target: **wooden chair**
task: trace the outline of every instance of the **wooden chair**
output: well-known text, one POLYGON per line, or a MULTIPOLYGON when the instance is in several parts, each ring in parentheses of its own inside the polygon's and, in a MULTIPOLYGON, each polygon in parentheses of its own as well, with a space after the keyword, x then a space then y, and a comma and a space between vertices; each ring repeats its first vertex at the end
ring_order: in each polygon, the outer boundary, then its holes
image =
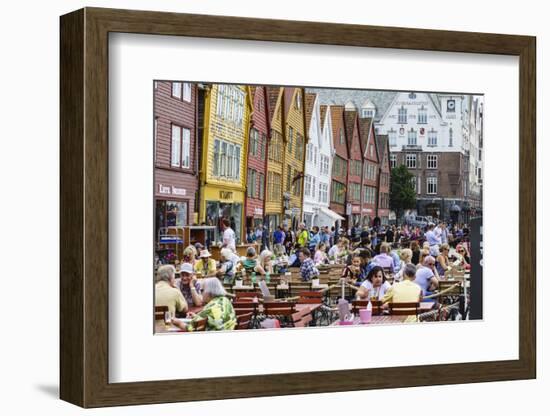
POLYGON ((397 303, 389 303, 389 307, 390 315, 400 316, 407 315, 413 315, 418 316, 418 310, 420 305, 419 302, 399 302, 397 303))
POLYGON ((193 325, 194 331, 206 331, 207 322, 207 318, 203 318, 195 321, 193 321, 193 325))
POLYGON ((304 291, 298 293, 299 299, 297 303, 314 304, 319 304, 323 302, 323 292, 319 291, 304 291))
POLYGON ((154 314, 155 320, 155 321, 160 320, 164 321, 165 317, 165 313, 169 311, 168 306, 164 305, 162 306, 155 306, 154 314))
POLYGON ((260 299, 262 296, 261 292, 240 291, 236 290, 238 291, 235 291, 235 298, 238 302, 239 301, 243 299, 252 299, 256 298, 260 299))
POLYGON ((253 314, 252 312, 248 312, 250 313, 240 314, 242 315, 237 315, 237 324, 236 329, 239 330, 249 329, 250 327, 251 322, 253 314))
POLYGON ((295 327, 305 327, 309 325, 309 324, 313 319, 313 318, 311 314, 308 309, 304 309, 302 310, 297 312, 293 314, 292 315, 292 326, 295 327))
POLYGON ((229 293, 233 293, 233 284, 231 283, 223 283, 223 286, 226 292, 229 293))
POLYGON ((286 322, 287 326, 293 326, 293 321, 292 316, 296 311, 294 302, 264 302, 263 306, 264 314, 268 317, 274 317, 282 321, 283 326, 286 322))
POLYGON ((299 295, 299 293, 302 292, 307 291, 311 291, 312 286, 311 282, 306 282, 292 283, 293 282, 289 283, 289 287, 290 297, 300 296, 299 295))
MULTIPOLYGON (((361 309, 366 309, 368 305, 369 301, 370 300, 356 300, 352 301, 352 313, 358 316, 360 308, 361 309)), ((382 311, 382 302, 380 301, 370 301, 372 306, 372 315, 379 315, 382 311)))

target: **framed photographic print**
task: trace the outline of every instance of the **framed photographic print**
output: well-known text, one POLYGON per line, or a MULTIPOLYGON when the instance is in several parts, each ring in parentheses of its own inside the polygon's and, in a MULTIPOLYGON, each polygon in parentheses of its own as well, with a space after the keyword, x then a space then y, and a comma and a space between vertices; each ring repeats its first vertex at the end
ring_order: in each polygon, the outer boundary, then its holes
POLYGON ((89 8, 61 16, 61 399, 86 407, 154 403, 522 379, 536 377, 535 166, 535 37, 89 8))

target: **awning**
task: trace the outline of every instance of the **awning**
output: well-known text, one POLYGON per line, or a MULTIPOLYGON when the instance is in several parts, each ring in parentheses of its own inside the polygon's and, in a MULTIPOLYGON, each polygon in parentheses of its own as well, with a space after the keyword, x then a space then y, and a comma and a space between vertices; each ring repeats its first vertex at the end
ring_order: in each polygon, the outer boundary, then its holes
POLYGON ((335 212, 327 208, 321 207, 320 210, 320 212, 328 217, 332 220, 335 221, 343 220, 346 219, 335 212))

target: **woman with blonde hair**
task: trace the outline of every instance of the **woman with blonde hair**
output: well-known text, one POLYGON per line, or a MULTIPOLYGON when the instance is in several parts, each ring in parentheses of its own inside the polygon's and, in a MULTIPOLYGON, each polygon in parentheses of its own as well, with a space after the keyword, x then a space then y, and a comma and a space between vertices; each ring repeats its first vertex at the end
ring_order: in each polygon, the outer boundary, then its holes
POLYGON ((403 280, 404 274, 405 266, 412 263, 413 252, 410 248, 406 248, 401 250, 400 256, 400 260, 402 261, 403 266, 399 271, 394 277, 395 281, 399 281, 403 280))
POLYGON ((451 268, 449 260, 449 252, 450 248, 448 244, 444 244, 440 245, 439 250, 440 254, 436 257, 436 268, 439 275, 443 277, 445 274, 445 272, 451 268))
POLYGON ((196 258, 198 254, 197 249, 192 245, 190 245, 184 249, 183 254, 183 263, 189 263, 194 266, 196 262, 196 258))
POLYGON ((256 266, 254 270, 261 275, 265 275, 266 273, 273 274, 272 257, 273 253, 270 250, 266 249, 260 252, 256 266))

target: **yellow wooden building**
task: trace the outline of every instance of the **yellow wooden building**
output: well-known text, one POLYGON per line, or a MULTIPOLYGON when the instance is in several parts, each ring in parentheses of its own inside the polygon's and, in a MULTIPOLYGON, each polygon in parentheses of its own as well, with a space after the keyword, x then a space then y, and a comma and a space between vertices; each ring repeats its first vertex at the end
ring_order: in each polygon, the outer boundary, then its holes
POLYGON ((305 152, 307 141, 304 98, 305 96, 303 88, 284 87, 284 130, 285 148, 283 168, 283 191, 284 217, 290 226, 295 229, 298 223, 302 221, 303 201, 303 190, 305 163, 305 152))
POLYGON ((268 229, 271 235, 277 226, 281 224, 283 212, 283 169, 285 150, 284 135, 284 131, 283 127, 284 123, 283 116, 284 112, 283 93, 284 89, 280 87, 267 87, 269 110, 270 125, 271 131, 268 147, 267 176, 266 194, 264 211, 268 221, 268 229))
MULTIPOLYGON (((251 92, 249 86, 224 84, 212 84, 204 91, 204 101, 203 114, 199 114, 203 121, 202 147, 200 177, 200 191, 199 221, 208 225, 215 225, 221 233, 221 222, 222 218, 228 218, 239 242, 244 242, 244 209, 245 205, 248 144, 250 118, 252 109, 251 92)), ((218 240, 222 239, 219 234, 218 240)))

